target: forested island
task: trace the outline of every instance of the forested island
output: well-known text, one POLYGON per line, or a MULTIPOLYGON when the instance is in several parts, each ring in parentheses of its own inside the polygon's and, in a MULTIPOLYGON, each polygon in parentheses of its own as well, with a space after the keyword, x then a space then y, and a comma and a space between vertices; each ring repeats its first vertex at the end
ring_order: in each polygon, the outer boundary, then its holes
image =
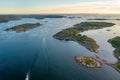
POLYGON ((114 38, 109 40, 108 42, 110 42, 115 49, 114 54, 117 58, 118 59, 118 63, 116 65, 115 63, 115 68, 119 70, 120 72, 120 36, 119 38, 118 36, 114 38))
POLYGON ((51 18, 63 18, 67 16, 57 15, 0 15, 0 23, 5 22, 7 22, 13 20, 19 20, 23 18, 33 18, 38 19, 51 18))
POLYGON ((59 32, 52 36, 55 38, 61 40, 71 41, 75 41, 87 48, 89 50, 96 53, 98 52, 99 46, 94 39, 90 38, 85 35, 81 35, 80 33, 87 30, 98 29, 100 29, 106 27, 110 27, 116 24, 113 23, 101 22, 82 22, 78 24, 77 24, 72 27, 67 29, 63 29, 63 30, 59 32))
POLYGON ((20 32, 24 32, 30 29, 38 27, 43 24, 38 23, 32 24, 33 23, 29 23, 27 24, 19 25, 9 28, 5 29, 5 31, 13 31, 20 32))

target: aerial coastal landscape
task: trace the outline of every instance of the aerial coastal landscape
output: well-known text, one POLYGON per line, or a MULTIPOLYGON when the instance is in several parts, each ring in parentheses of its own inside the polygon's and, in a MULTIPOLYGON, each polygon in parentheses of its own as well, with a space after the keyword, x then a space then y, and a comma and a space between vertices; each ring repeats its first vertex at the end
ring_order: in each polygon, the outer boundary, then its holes
MULTIPOLYGON (((75 19, 75 23, 71 24, 71 26, 66 26, 68 27, 62 28, 62 27, 57 30, 57 29, 51 33, 51 31, 47 32, 48 36, 47 34, 46 39, 48 38, 53 40, 55 41, 51 44, 58 43, 60 44, 58 46, 63 43, 65 43, 63 45, 67 42, 72 41, 72 43, 67 43, 68 44, 70 45, 70 44, 74 43, 74 45, 77 45, 73 42, 77 42, 79 47, 78 48, 78 52, 76 52, 80 54, 75 54, 73 51, 73 54, 69 61, 73 62, 72 64, 79 66, 78 68, 81 68, 83 65, 83 68, 87 68, 86 70, 92 69, 92 70, 97 72, 95 73, 99 73, 98 70, 100 70, 106 65, 112 68, 118 74, 120 74, 120 52, 119 48, 120 42, 120 36, 119 38, 120 33, 114 32, 114 29, 116 25, 116 22, 119 22, 119 20, 113 20, 113 22, 109 21, 104 21, 104 19, 99 21, 100 20, 93 21, 86 19, 88 17, 81 17, 84 15, 44 15, 45 16, 49 16, 49 18, 41 18, 39 19, 35 17, 36 15, 31 15, 34 16, 33 18, 29 17, 25 18, 24 17, 20 19, 15 19, 20 16, 22 15, 20 15, 16 16, 16 18, 11 20, 10 15, 4 15, 7 20, 9 21, 1 22, 1 26, 8 24, 7 25, 5 29, 3 26, 3 30, 1 27, 1 35, 11 36, 11 38, 8 37, 8 40, 4 40, 4 37, 1 37, 1 45, 3 41, 9 45, 11 45, 6 42, 11 41, 12 41, 12 45, 13 43, 15 47, 21 44, 22 43, 22 44, 20 47, 23 47, 23 42, 27 44, 25 38, 28 42, 30 39, 30 43, 29 44, 33 42, 34 41, 36 41, 32 44, 36 44, 32 50, 31 48, 29 53, 28 51, 28 54, 33 55, 32 64, 30 60, 30 63, 28 57, 28 63, 32 65, 29 68, 28 66, 28 70, 26 73, 27 79, 31 77, 30 75, 33 75, 32 69, 34 69, 33 65, 34 66, 38 67, 38 64, 35 64, 36 61, 40 61, 35 59, 45 60, 45 55, 40 57, 41 51, 36 53, 36 49, 34 55, 31 51, 37 48, 35 46, 39 45, 38 44, 38 40, 42 40, 42 43, 40 43, 41 49, 44 45, 46 48, 44 40, 45 41, 46 41, 44 37, 43 40, 41 35, 46 34, 46 28, 44 31, 45 26, 43 25, 47 25, 52 20, 56 20, 60 21, 63 20, 68 20, 70 22, 74 20, 71 18, 69 18, 69 16, 73 16, 75 19), (114 54, 112 56, 116 58, 118 60, 114 63, 110 62, 102 58, 98 54, 102 46, 100 46, 96 40, 88 35, 85 35, 82 33, 92 31, 94 32, 95 30, 100 31, 98 30, 103 30, 103 31, 111 34, 112 33, 113 35, 111 39, 110 37, 107 41, 107 43, 111 45, 111 47, 115 48, 112 52, 112 50, 110 51, 114 54), (19 36, 18 39, 19 42, 20 40, 20 44, 16 45, 15 46, 14 41, 16 44, 17 35, 19 36), (79 48, 81 46, 86 51, 82 51, 81 52, 82 48, 79 48), (15 26, 14 22, 20 22, 16 25, 15 26), (29 37, 21 37, 24 35, 26 36, 29 35, 29 37), (39 33, 35 33, 37 28, 38 32, 39 33), (31 36, 28 34, 35 35, 37 36, 31 36), (43 27, 43 32, 38 30, 41 30, 43 27), (88 53, 86 56, 83 54, 88 53), (28 23, 24 23, 25 20, 28 23), (36 37, 38 37, 39 34, 40 39, 36 37), (21 21, 23 21, 22 24, 21 23, 21 21), (19 35, 17 34, 21 34, 21 36, 19 35), (85 21, 80 21, 83 20, 85 21), (14 36, 12 36, 13 35, 14 33, 14 36), (65 42, 60 42, 63 41, 65 42), (32 19, 32 23, 31 21, 32 19)), ((20 49, 20 53, 24 53, 19 55, 18 60, 20 59, 26 59, 21 56, 25 54, 22 50, 25 49, 26 52, 26 48, 21 48, 20 49)), ((63 54, 66 55, 65 61, 67 57, 68 58, 69 53, 71 54, 70 52, 67 54, 66 54, 63 49, 63 54)), ((17 58, 17 54, 16 54, 13 49, 12 53, 13 51, 12 55, 16 55, 16 59, 17 58)), ((12 60, 14 60, 14 56, 12 57, 7 56, 9 57, 6 58, 12 58, 12 60)), ((50 51, 52 49, 51 45, 49 45, 51 42, 47 44, 51 47, 50 51)), ((54 24, 49 27, 51 27, 54 25, 56 27, 55 22, 54 24)), ((45 52, 44 53, 44 48, 42 52, 43 53, 49 54, 45 52)), ((36 16, 38 17, 44 16, 42 15, 36 16)), ((102 17, 101 15, 97 15, 98 17, 102 17)), ((3 19, 5 18, 1 18, 1 21, 5 20, 3 19)), ((49 58, 53 58, 53 57, 49 55, 49 58)), ((94 17, 94 15, 89 15, 92 17, 94 17)), ((39 74, 44 73, 40 71, 39 74)), ((13 75, 14 72, 13 71, 11 75, 13 75)), ((59 51, 60 48, 56 49, 59 51)), ((109 53, 105 53, 108 55, 109 55, 109 53)), ((20 60, 20 65, 22 64, 20 60)), ((44 80, 44 77, 40 78, 42 79, 43 78, 44 80)), ((72 45, 68 48, 72 47, 72 45)), ((9 79, 9 75, 7 75, 8 77, 9 79)), ((96 33, 97 34, 92 34, 94 35, 98 34, 96 33)), ((19 50, 19 47, 18 48, 17 50, 19 50)), ((16 64, 16 60, 15 63, 13 64, 16 64)), ((80 72, 79 70, 76 71, 80 72)), ((119 27, 120 26, 116 27, 119 28, 119 27)), ((120 30, 118 29, 117 29, 118 31, 120 30)), ((58 58, 60 56, 59 54, 58 58)), ((43 64, 44 63, 40 64, 43 65, 43 64)), ((21 67, 18 68, 21 69, 21 67)), ((48 73, 47 71, 46 75, 48 73)), ((18 78, 20 76, 19 74, 18 78)), ((13 80, 15 78, 14 76, 13 80)), ((27 46, 30 47, 29 45, 27 46)), ((2 50, 2 45, 1 48, 2 50)), ((66 48, 68 47, 63 47, 66 48)), ((53 50, 54 52, 54 47, 53 50)))
POLYGON ((22 0, 15 0, 8 2, 8 0, 4 0, 0 2, 0 80, 120 80, 120 7, 120 0, 63 0, 36 0, 32 1, 22 0))

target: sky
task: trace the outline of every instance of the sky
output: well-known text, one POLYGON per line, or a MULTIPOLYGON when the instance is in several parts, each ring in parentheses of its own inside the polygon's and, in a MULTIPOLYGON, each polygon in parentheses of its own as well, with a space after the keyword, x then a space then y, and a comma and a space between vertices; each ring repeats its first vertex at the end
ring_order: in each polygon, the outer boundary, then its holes
POLYGON ((120 14, 120 0, 0 0, 0 14, 77 14, 81 13, 94 14, 120 14))

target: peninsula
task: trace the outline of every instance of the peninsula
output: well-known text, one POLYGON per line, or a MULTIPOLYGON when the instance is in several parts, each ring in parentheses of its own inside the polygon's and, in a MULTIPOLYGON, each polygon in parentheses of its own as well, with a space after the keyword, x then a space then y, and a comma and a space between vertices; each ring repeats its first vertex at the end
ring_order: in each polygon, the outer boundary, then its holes
POLYGON ((63 30, 59 32, 52 36, 55 38, 59 40, 74 41, 75 41, 82 45, 89 50, 93 52, 98 53, 99 46, 94 39, 90 38, 85 35, 81 35, 80 33, 88 30, 96 29, 100 29, 106 27, 110 27, 116 24, 113 23, 101 22, 82 22, 78 24, 77 24, 72 27, 67 29, 63 29, 63 30))
POLYGON ((30 29, 38 27, 43 24, 37 23, 34 24, 30 23, 28 24, 19 25, 9 28, 5 29, 5 31, 13 31, 20 32, 24 32, 30 29))
POLYGON ((113 38, 107 41, 110 42, 115 49, 114 54, 116 58, 117 56, 118 62, 118 63, 113 66, 119 71, 120 71, 120 37, 116 36, 118 37, 113 38))

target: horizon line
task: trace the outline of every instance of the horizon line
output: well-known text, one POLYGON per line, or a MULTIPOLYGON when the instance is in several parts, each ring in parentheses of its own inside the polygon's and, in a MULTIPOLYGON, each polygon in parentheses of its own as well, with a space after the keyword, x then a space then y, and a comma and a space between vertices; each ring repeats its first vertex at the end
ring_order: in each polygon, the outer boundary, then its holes
POLYGON ((90 14, 93 15, 91 14, 96 15, 120 15, 120 14, 108 13, 110 14, 106 13, 8 13, 2 14, 4 13, 1 14, 0 12, 0 15, 70 15, 75 14, 75 15, 79 14, 77 15, 84 14, 90 14))

